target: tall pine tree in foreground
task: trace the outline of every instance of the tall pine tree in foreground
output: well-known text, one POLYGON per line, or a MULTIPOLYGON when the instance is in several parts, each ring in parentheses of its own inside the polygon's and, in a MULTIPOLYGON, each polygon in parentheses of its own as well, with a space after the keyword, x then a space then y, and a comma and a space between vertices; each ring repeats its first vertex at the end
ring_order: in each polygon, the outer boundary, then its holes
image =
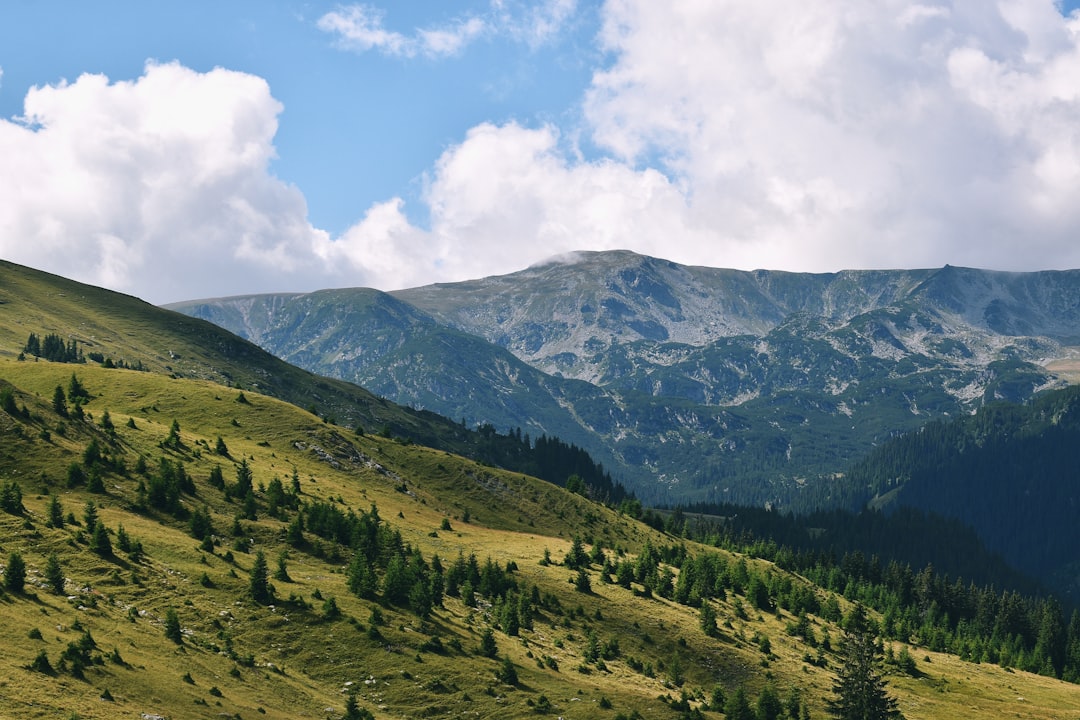
POLYGON ((857 604, 847 619, 845 633, 840 650, 840 664, 833 688, 836 698, 828 702, 828 708, 831 716, 840 720, 892 720, 903 717, 897 707, 897 701, 887 693, 884 679, 880 673, 881 655, 877 642, 863 607, 857 604))

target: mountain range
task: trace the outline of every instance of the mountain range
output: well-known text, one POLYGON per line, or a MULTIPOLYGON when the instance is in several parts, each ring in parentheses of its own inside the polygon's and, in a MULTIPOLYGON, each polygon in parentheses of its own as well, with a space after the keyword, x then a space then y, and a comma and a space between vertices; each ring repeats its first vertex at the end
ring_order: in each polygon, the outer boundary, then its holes
MULTIPOLYGON (((5 643, 0 658, 0 716, 26 718, 265 718, 565 717, 599 720, 732 718, 762 716, 823 717, 850 656, 847 635, 857 617, 868 617, 883 649, 888 688, 906 718, 923 719, 1026 717, 1049 720, 1080 711, 1080 615, 1051 597, 1038 597, 961 525, 908 511, 850 517, 839 511, 805 516, 726 506, 716 513, 644 510, 630 499, 618 511, 589 498, 597 487, 568 482, 564 489, 530 475, 529 465, 587 465, 574 449, 502 434, 394 405, 351 384, 310 374, 205 321, 189 318, 122 295, 0 261, 0 633, 5 643)), ((858 470, 881 506, 925 485, 904 443, 929 438, 916 452, 980 470, 1004 452, 1037 472, 1067 464, 1077 428, 1074 390, 1047 392, 1026 407, 992 403, 973 416, 888 442, 858 470)))
POLYGON ((509 275, 388 292, 362 288, 197 300, 169 307, 214 322, 301 368, 358 384, 394 402, 479 425, 558 437, 586 450, 647 503, 730 502, 807 509, 837 505, 836 482, 852 462, 891 437, 937 418, 964 416, 995 400, 1023 401, 1042 389, 1064 385, 1080 353, 1080 271, 1012 273, 947 266, 941 269, 857 271, 817 274, 690 267, 621 250, 561 257, 509 275))

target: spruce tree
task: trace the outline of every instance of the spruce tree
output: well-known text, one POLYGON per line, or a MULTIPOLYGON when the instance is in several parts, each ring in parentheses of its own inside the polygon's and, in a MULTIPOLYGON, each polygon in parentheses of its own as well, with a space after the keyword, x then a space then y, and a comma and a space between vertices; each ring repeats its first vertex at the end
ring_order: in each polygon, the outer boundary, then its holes
POLYGON ((230 489, 229 494, 233 497, 243 499, 253 490, 253 474, 246 458, 242 458, 241 462, 236 468, 236 484, 230 489))
POLYGON ((52 402, 52 406, 57 415, 66 418, 69 414, 67 403, 67 399, 62 386, 57 385, 54 391, 52 402))
POLYGON ((88 500, 84 507, 84 514, 83 519, 87 532, 93 532, 94 528, 98 521, 97 507, 93 500, 88 500))
POLYGON ((9 556, 3 575, 4 587, 10 591, 17 593, 21 593, 24 589, 26 574, 26 568, 25 563, 21 555, 17 552, 12 551, 9 556))
POLYGON ((55 594, 59 595, 63 595, 66 580, 57 554, 54 552, 48 556, 44 573, 46 581, 55 594))
POLYGON ((22 515, 25 509, 22 503, 22 491, 20 486, 15 480, 11 480, 0 486, 0 509, 14 515, 22 515))
POLYGON ((262 604, 268 604, 273 598, 272 592, 268 580, 268 569, 266 559, 264 554, 261 550, 257 552, 254 563, 251 570, 250 577, 249 591, 252 598, 255 602, 262 604))
POLYGON ((64 514, 62 505, 59 499, 56 495, 52 495, 48 507, 48 526, 58 529, 64 527, 64 514))
POLYGON ((571 569, 577 569, 585 567, 589 565, 589 559, 588 555, 585 551, 581 539, 577 536, 573 536, 572 545, 564 558, 564 565, 571 569))
POLYGON ((755 720, 754 712, 749 703, 742 685, 740 685, 732 695, 727 698, 724 710, 725 717, 729 720, 755 720))
POLYGON ((840 720, 889 720, 902 717, 897 708, 897 701, 887 694, 885 681, 879 669, 881 656, 875 636, 870 627, 869 621, 862 606, 857 604, 849 615, 840 650, 840 664, 833 687, 836 698, 828 702, 828 709, 831 716, 840 720))
POLYGON ((91 537, 90 548, 94 553, 104 558, 108 558, 112 556, 113 552, 111 543, 106 526, 102 522, 98 521, 94 527, 93 533, 91 537))
POLYGON ((80 399, 89 400, 89 394, 73 371, 69 382, 68 397, 72 402, 80 399))
POLYGON ((485 628, 481 636, 480 650, 480 654, 486 657, 493 658, 497 657, 498 652, 495 638, 491 628, 485 628))
POLYGON ((165 622, 165 636, 169 639, 178 644, 182 644, 183 640, 182 630, 179 618, 175 609, 169 608, 166 613, 165 622))

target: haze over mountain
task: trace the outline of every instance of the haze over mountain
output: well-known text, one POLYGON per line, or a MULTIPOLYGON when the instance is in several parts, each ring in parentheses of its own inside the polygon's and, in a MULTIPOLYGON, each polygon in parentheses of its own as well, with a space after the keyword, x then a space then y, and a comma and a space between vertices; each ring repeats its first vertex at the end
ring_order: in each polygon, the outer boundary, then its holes
POLYGON ((890 436, 935 418, 967 414, 990 400, 1024 400, 1039 390, 1064 383, 1057 371, 1076 357, 1080 337, 1080 271, 1010 273, 951 267, 916 270, 848 271, 824 274, 729 270, 685 266, 624 251, 577 253, 508 275, 386 293, 357 289, 191 301, 169 307, 212 321, 309 370, 355 382, 389 399, 467 421, 557 436, 585 448, 646 501, 699 501, 776 502, 796 508, 828 504, 829 479, 890 436))

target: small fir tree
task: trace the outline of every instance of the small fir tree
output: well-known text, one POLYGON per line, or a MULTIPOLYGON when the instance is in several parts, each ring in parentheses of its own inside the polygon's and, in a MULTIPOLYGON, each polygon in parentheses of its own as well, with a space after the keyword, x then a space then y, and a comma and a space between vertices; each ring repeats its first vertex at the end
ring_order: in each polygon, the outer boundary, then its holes
POLYGON ((480 654, 489 658, 495 658, 498 654, 497 644, 493 633, 490 628, 486 628, 481 636, 480 647, 480 654))
POLYGON ((893 720, 902 716, 898 710, 896 700, 887 694, 885 681, 880 671, 881 656, 877 642, 863 607, 857 603, 847 619, 847 625, 840 649, 840 662, 833 688, 836 697, 827 704, 831 716, 840 720, 893 720))
POLYGON ((277 557, 277 565, 274 574, 274 579, 284 582, 293 582, 288 572, 287 566, 288 552, 283 550, 277 557))
POLYGON ((25 584, 26 574, 26 566, 21 554, 14 551, 10 553, 3 575, 4 587, 12 592, 19 593, 23 592, 25 584))
POLYGON ((90 547, 91 551, 103 558, 109 558, 113 554, 111 542, 105 524, 99 521, 95 524, 91 540, 90 547))
POLYGON ((256 553, 255 559, 250 573, 249 592, 254 601, 261 604, 268 604, 273 598, 272 591, 268 579, 268 568, 266 559, 264 554, 261 550, 256 553))
POLYGON ((724 709, 724 713, 727 720, 755 720, 754 712, 749 703, 742 685, 739 685, 732 695, 728 697, 724 709))
POLYGON ((495 672, 496 679, 505 684, 510 685, 517 685, 518 681, 518 677, 516 672, 516 668, 508 657, 504 657, 500 666, 495 672))
POLYGON ((48 555, 44 572, 45 580, 54 593, 58 595, 63 595, 66 580, 57 554, 53 552, 48 555))
POLYGON ((58 384, 54 390, 52 405, 54 412, 61 417, 66 418, 69 416, 69 412, 67 402, 67 398, 62 387, 58 384))
POLYGON ((93 500, 88 500, 84 507, 83 521, 87 532, 92 532, 95 526, 98 522, 97 506, 93 500))
POLYGON ((166 613, 165 622, 165 636, 169 639, 178 644, 182 644, 183 640, 182 630, 179 618, 175 609, 169 608, 166 613))
POLYGON ((59 499, 56 495, 52 495, 48 507, 48 519, 47 524, 51 527, 59 529, 64 526, 64 511, 61 503, 59 499))

